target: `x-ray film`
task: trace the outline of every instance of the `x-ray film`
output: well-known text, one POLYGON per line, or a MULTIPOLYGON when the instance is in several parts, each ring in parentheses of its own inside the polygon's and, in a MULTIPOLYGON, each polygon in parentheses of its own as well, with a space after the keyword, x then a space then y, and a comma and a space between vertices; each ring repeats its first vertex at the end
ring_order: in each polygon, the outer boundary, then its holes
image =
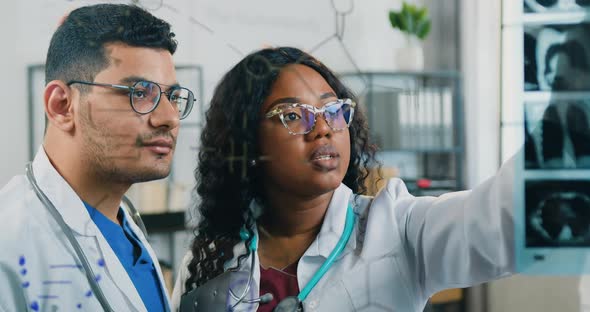
POLYGON ((590 104, 585 93, 565 94, 555 92, 547 102, 540 101, 525 103, 523 128, 525 139, 524 152, 519 155, 517 167, 515 195, 515 240, 517 272, 527 274, 560 275, 574 275, 590 272, 590 262, 587 258, 590 253, 590 104))
POLYGON ((555 172, 552 179, 537 178, 532 175, 526 179, 520 179, 519 189, 516 193, 516 207, 523 208, 516 210, 515 220, 516 226, 516 252, 517 272, 527 274, 562 275, 576 275, 590 272, 590 265, 587 260, 590 244, 590 179, 581 174, 569 175, 563 173, 555 172))
POLYGON ((524 12, 549 12, 572 11, 590 8, 590 0, 524 0, 524 12))
POLYGON ((525 170, 565 170, 590 169, 590 92, 585 99, 583 96, 557 99, 553 99, 549 102, 533 102, 525 103, 525 170))
POLYGON ((524 27, 524 65, 525 91, 590 91, 590 23, 581 24, 567 24, 533 25, 524 27))
POLYGON ((517 271, 526 274, 559 275, 576 275, 590 272, 590 264, 587 259, 590 251, 590 100, 585 92, 581 93, 552 93, 547 101, 531 101, 524 104, 524 125, 522 130, 525 137, 524 149, 517 160, 515 198, 515 239, 517 271))
POLYGON ((515 208, 515 239, 516 269, 519 273, 541 275, 577 275, 590 273, 590 227, 590 22, 575 23, 571 19, 548 19, 543 23, 534 18, 541 13, 561 12, 560 15, 582 13, 590 8, 590 0, 523 0, 524 11, 531 21, 523 24, 523 84, 521 101, 522 131, 524 138, 523 152, 518 155, 516 167, 514 204, 515 208))

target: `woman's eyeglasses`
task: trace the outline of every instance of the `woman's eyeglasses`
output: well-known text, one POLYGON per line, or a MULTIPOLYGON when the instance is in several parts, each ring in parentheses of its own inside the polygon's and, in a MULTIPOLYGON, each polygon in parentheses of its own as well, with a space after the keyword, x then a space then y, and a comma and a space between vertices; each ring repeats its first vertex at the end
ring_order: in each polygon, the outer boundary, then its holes
POLYGON ((165 94, 170 102, 174 105, 178 112, 181 120, 185 118, 189 115, 196 100, 192 91, 186 88, 178 86, 172 86, 166 91, 162 91, 162 87, 157 83, 149 81, 137 81, 131 86, 81 81, 74 80, 68 82, 67 85, 78 84, 107 87, 129 91, 130 104, 133 110, 139 114, 148 114, 156 109, 160 101, 162 94, 165 94))
POLYGON ((356 103, 350 99, 340 99, 330 102, 319 108, 308 104, 294 103, 288 103, 279 105, 275 108, 266 114, 266 118, 271 118, 278 114, 281 121, 290 134, 295 135, 306 134, 310 132, 314 129, 316 122, 316 116, 321 113, 329 126, 334 131, 341 131, 348 128, 353 119, 356 103))

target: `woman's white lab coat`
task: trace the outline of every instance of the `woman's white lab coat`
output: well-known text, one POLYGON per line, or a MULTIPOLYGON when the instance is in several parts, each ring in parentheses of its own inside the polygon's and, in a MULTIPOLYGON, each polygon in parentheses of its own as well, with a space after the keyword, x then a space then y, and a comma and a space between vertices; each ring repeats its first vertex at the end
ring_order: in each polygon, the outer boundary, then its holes
MULTIPOLYGON (((341 185, 335 192, 329 206, 319 234, 299 261, 297 272, 299 288, 303 288, 333 249, 343 231, 347 206, 350 201, 359 217, 343 254, 320 281, 303 303, 305 311, 422 311, 429 297, 441 290, 448 288, 466 287, 511 274, 514 268, 513 233, 513 166, 511 162, 504 166, 498 174, 473 190, 451 193, 438 197, 415 197, 409 194, 404 183, 398 179, 392 179, 371 203, 364 197, 356 198, 348 187, 341 185)), ((186 267, 191 258, 190 251, 183 262, 172 298, 173 309, 178 308, 185 280, 190 276, 186 267)), ((260 273, 257 254, 255 260, 253 292, 248 298, 258 298, 260 273)), ((238 244, 234 249, 236 257, 245 253, 244 244, 238 244)), ((250 259, 241 263, 241 270, 249 270, 250 259)), ((253 311, 247 304, 240 304, 242 311, 253 311)), ((233 267, 237 263, 235 257, 226 267, 233 267)))
MULTIPOLYGON (((16 176, 0 192, 0 218, 2 225, 0 244, 0 312, 25 311, 103 311, 95 295, 90 292, 90 287, 76 254, 58 224, 39 200, 25 176, 16 176)), ((82 201, 50 163, 42 147, 33 162, 33 168, 38 184, 57 209, 77 239, 97 276, 98 283, 114 311, 147 311, 142 300, 127 273, 108 243, 90 217, 82 201)), ((155 254, 141 231, 128 214, 126 216, 134 232, 140 239, 154 261, 163 288, 162 276, 155 254)))

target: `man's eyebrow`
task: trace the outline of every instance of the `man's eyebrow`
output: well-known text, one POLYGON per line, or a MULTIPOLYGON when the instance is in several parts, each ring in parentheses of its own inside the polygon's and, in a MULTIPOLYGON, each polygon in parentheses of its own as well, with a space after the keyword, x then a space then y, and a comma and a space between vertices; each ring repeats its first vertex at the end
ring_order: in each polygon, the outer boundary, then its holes
MULTIPOLYGON (((120 82, 122 84, 133 84, 139 81, 152 81, 144 77, 138 76, 129 76, 121 79, 120 82)), ((164 87, 168 87, 167 89, 178 87, 180 87, 180 85, 178 82, 172 83, 174 84, 169 85, 158 83, 160 86, 164 87)))
POLYGON ((138 76, 127 76, 129 77, 125 77, 119 80, 120 83, 125 84, 131 84, 135 83, 139 81, 150 81, 144 77, 138 76))

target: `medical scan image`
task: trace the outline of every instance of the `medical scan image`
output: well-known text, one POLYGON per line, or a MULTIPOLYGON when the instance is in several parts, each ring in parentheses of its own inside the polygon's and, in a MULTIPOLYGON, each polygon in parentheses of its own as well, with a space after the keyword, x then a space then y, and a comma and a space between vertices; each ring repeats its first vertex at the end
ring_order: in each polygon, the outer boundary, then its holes
POLYGON ((542 103, 528 103, 525 107, 525 169, 590 169, 590 120, 590 100, 572 100, 570 101, 552 101, 549 106, 542 103))
POLYGON ((570 25, 559 25, 529 26, 525 27, 524 42, 525 91, 575 91, 590 90, 590 39, 590 23, 570 25))
POLYGON ((541 12, 564 11, 571 11, 575 10, 586 9, 590 7, 590 0, 524 0, 524 11, 528 13, 529 12, 541 12))
POLYGON ((559 180, 531 180, 526 183, 526 196, 525 200, 527 220, 526 227, 526 247, 571 247, 590 246, 590 181, 574 181, 566 182, 559 180))

